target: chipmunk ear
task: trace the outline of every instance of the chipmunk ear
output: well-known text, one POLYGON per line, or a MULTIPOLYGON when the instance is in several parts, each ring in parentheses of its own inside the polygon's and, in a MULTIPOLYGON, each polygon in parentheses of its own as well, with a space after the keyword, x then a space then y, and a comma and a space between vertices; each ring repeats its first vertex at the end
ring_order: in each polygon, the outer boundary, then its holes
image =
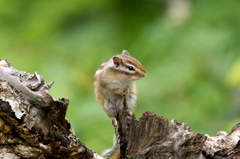
POLYGON ((114 56, 113 59, 113 63, 118 67, 120 64, 122 60, 118 57, 114 56))
POLYGON ((130 54, 127 50, 123 50, 122 54, 125 55, 131 56, 130 55, 130 54))

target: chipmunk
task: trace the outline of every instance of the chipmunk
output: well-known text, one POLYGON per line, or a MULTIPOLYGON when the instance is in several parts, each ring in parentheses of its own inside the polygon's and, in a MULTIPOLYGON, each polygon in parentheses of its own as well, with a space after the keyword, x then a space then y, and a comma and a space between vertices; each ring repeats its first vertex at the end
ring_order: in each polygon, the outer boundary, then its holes
MULTIPOLYGON (((140 79, 146 76, 146 72, 140 62, 134 58, 130 56, 128 51, 124 50, 122 53, 114 56, 109 60, 104 62, 98 69, 95 74, 94 79, 94 89, 96 98, 98 102, 102 105, 104 110, 109 118, 113 119, 113 124, 118 111, 124 110, 124 102, 131 113, 135 107, 137 96, 137 92, 136 85, 135 81, 140 79)), ((115 137, 114 147, 104 151, 103 156, 107 159, 119 159, 120 155, 120 149, 119 145, 117 141, 117 133, 115 137)), ((115 122, 114 127, 115 125, 115 129, 117 125, 115 122)))
POLYGON ((98 69, 95 74, 94 79, 94 89, 96 98, 98 102, 102 105, 104 110, 109 118, 115 118, 118 111, 123 110, 123 102, 125 97, 126 105, 130 112, 132 112, 135 106, 137 97, 137 92, 136 85, 135 81, 140 79, 146 76, 146 72, 143 67, 141 63, 136 59, 130 56, 128 51, 124 50, 122 53, 114 56, 109 60, 104 62, 98 69))

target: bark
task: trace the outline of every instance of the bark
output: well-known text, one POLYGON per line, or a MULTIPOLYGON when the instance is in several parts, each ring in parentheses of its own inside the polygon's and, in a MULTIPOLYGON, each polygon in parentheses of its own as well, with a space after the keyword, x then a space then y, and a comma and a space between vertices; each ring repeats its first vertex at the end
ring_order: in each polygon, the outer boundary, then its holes
POLYGON ((0 143, 0 158, 9 158, 13 159, 18 158, 84 158, 88 159, 93 158, 95 154, 89 149, 75 136, 74 132, 70 132, 71 124, 65 117, 69 101, 67 98, 64 98, 56 100, 49 95, 49 90, 52 84, 47 85, 41 76, 36 73, 32 74, 14 69, 7 60, 2 60, 0 63, 0 135, 1 140, 0 143))
MULTIPOLYGON (((53 83, 47 84, 44 81, 42 76, 36 73, 32 74, 17 70, 12 67, 8 60, 1 60, 0 63, 0 152, 0 158, 9 158, 13 159, 24 158, 53 158, 76 159, 81 158, 85 159, 96 158, 102 158, 87 147, 79 140, 71 130, 71 124, 65 117, 69 101, 67 98, 55 99, 50 95, 49 90, 53 83)), ((202 159, 233 158, 237 159, 240 158, 240 124, 236 125, 229 134, 220 131, 216 137, 209 137, 208 135, 192 132, 187 124, 172 120, 169 125, 168 119, 151 112, 145 112, 138 122, 133 115, 126 110, 122 110, 116 118, 118 126, 116 132, 120 149, 120 158, 125 159, 142 159, 146 158, 151 159, 159 158, 164 159, 202 159)))
POLYGON ((232 130, 230 134, 221 131, 216 136, 212 137, 199 133, 192 132, 189 127, 187 123, 181 123, 176 120, 171 120, 170 125, 167 118, 159 116, 153 112, 145 112, 142 116, 138 122, 133 115, 131 115, 125 110, 119 114, 117 119, 118 125, 117 130, 119 146, 120 146, 120 158, 123 159, 190 159, 240 159, 240 124, 237 124, 232 130))

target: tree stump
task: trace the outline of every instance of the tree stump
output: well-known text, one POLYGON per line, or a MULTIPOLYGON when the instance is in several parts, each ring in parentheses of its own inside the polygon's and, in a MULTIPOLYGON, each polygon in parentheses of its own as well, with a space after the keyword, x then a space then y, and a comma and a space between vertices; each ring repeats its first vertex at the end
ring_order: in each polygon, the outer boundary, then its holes
MULTIPOLYGON (((103 159, 97 154, 80 141, 71 130, 71 124, 65 117, 69 101, 67 98, 55 99, 50 95, 49 90, 53 83, 47 84, 44 81, 42 76, 36 73, 32 74, 17 70, 13 68, 8 60, 1 60, 0 65, 0 158, 9 158, 13 159, 28 158, 38 158, 43 159, 52 158, 75 159, 81 158, 86 159, 103 159)), ((129 114, 128 110, 124 110, 119 113, 117 119, 118 127, 117 131, 118 137, 118 142, 120 149, 120 159, 183 159, 240 159, 240 124, 236 125, 229 134, 220 131, 216 136, 212 137, 203 134, 192 132, 187 124, 172 120, 169 125, 168 119, 157 115, 153 112, 145 112, 138 122, 133 114, 129 114)))

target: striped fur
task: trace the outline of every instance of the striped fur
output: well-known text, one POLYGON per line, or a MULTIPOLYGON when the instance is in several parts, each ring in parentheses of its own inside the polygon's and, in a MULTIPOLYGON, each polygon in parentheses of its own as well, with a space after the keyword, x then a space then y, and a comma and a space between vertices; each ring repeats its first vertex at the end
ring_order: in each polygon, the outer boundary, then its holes
POLYGON ((127 106, 131 112, 134 109, 137 97, 137 93, 135 81, 140 79, 146 76, 146 72, 143 67, 141 63, 136 59, 130 56, 128 52, 124 50, 122 54, 115 55, 109 60, 104 62, 98 69, 95 74, 94 81, 94 88, 96 97, 99 103, 102 104, 103 108, 108 116, 111 118, 115 117, 117 111, 123 109, 123 101, 125 97, 127 106))

